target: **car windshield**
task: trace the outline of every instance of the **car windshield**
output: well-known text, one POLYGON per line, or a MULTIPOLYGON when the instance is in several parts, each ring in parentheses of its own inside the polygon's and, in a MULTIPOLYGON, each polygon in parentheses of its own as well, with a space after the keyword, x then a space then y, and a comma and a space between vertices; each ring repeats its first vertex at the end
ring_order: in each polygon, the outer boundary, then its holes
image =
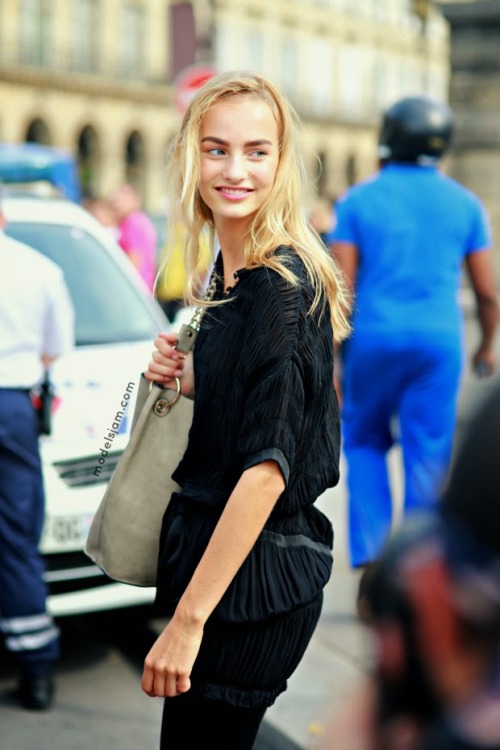
POLYGON ((76 345, 86 345, 145 340, 155 338, 158 328, 158 322, 131 281, 95 237, 83 229, 64 225, 11 221, 5 231, 12 237, 33 247, 55 262, 62 268, 74 304, 76 323, 76 345))

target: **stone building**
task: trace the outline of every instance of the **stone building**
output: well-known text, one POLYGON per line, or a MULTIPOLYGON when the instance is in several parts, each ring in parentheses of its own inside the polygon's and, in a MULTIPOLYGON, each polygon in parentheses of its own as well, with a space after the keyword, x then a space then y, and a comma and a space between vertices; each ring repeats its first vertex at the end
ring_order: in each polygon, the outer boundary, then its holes
POLYGON ((500 239, 500 89, 498 84, 500 72, 500 2, 496 0, 476 0, 476 2, 454 2, 443 4, 443 10, 451 26, 451 74, 450 103, 456 115, 456 132, 450 167, 451 174, 478 194, 483 200, 490 215, 496 249, 495 257, 498 276, 500 280, 500 254, 498 250, 500 239))
POLYGON ((174 99, 176 76, 189 65, 207 63, 219 70, 248 68, 264 72, 286 91, 303 120, 303 143, 310 185, 308 201, 318 194, 333 198, 354 181, 370 174, 376 166, 376 136, 381 110, 404 94, 427 93, 446 99, 449 86, 449 26, 434 3, 423 0, 195 0, 186 3, 173 0, 0 0, 0 90, 3 106, 0 115, 0 141, 33 140, 66 148, 77 153, 85 189, 105 194, 124 178, 134 181, 143 192, 147 208, 155 212, 164 210, 163 165, 167 144, 180 119, 174 99))

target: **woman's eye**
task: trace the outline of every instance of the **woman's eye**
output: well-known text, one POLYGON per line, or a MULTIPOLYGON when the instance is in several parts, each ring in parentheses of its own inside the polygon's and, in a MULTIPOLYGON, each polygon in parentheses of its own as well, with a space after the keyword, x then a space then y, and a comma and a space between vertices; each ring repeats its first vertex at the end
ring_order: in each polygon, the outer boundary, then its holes
POLYGON ((260 150, 256 150, 251 153, 250 156, 260 158, 265 157, 267 154, 267 152, 260 150))
POLYGON ((220 156, 220 155, 224 155, 224 150, 220 148, 213 148, 208 151, 209 154, 220 156))

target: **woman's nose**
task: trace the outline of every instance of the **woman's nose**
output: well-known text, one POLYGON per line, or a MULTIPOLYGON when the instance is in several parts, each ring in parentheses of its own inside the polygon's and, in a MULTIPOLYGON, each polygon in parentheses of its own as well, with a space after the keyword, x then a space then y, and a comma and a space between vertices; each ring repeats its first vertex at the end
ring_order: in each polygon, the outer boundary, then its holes
POLYGON ((245 162, 243 157, 238 155, 231 155, 225 160, 223 174, 224 177, 232 181, 237 181, 245 178, 246 172, 245 162))

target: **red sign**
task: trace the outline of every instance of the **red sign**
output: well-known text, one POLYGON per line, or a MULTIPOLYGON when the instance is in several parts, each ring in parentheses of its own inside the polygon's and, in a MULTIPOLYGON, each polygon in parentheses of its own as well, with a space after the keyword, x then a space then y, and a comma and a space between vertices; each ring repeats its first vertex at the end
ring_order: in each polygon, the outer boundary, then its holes
POLYGON ((199 88, 205 84, 208 80, 217 74, 216 69, 208 65, 195 65, 184 69, 177 77, 175 82, 174 99, 175 106, 180 114, 184 114, 190 102, 199 88))

